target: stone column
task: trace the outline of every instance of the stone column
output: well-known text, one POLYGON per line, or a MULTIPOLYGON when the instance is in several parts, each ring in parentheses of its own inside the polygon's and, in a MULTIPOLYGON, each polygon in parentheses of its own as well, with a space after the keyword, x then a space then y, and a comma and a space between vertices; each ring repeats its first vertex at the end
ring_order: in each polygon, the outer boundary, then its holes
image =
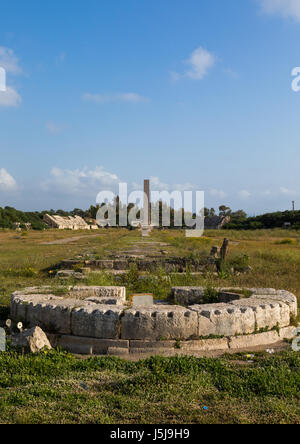
POLYGON ((150 198, 151 200, 150 191, 150 181, 148 180, 144 180, 144 225, 149 226, 150 228, 151 222, 151 209, 150 198))

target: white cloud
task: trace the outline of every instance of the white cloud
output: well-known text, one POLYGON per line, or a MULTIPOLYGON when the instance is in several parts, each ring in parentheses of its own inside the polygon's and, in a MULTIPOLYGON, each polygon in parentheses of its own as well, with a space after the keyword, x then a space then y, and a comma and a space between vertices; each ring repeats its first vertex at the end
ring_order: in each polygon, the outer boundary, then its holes
POLYGON ((13 88, 12 87, 8 87, 7 86, 6 91, 0 91, 0 107, 14 107, 19 106, 22 101, 22 99, 18 92, 13 88))
POLYGON ((280 193, 286 195, 292 195, 296 194, 295 191, 289 189, 285 187, 280 187, 280 193))
POLYGON ((248 199, 251 195, 252 194, 248 191, 246 190, 242 190, 238 192, 238 196, 242 199, 248 199))
POLYGON ((92 102, 97 103, 103 104, 106 103, 139 103, 149 101, 147 98, 135 93, 126 93, 104 94, 97 94, 85 93, 82 97, 84 101, 92 102))
POLYGON ((16 189, 17 188, 17 184, 14 178, 3 168, 1 168, 0 171, 0 191, 12 191, 16 189))
POLYGON ((47 131, 51 134, 56 135, 61 133, 64 129, 65 128, 61 125, 59 125, 52 121, 47 121, 45 126, 46 126, 47 131))
POLYGON ((196 186, 188 182, 187 183, 181 184, 175 184, 173 188, 174 188, 175 191, 180 191, 182 192, 187 191, 191 191, 196 189, 196 186))
POLYGON ((153 176, 149 178, 151 179, 150 180, 151 188, 155 189, 157 191, 166 191, 170 189, 170 185, 162 182, 158 177, 153 176))
POLYGON ((11 73, 15 75, 21 73, 22 71, 19 65, 19 61, 17 57, 15 56, 14 51, 8 48, 1 46, 0 47, 0 66, 5 69, 7 73, 11 73))
POLYGON ((292 18, 300 22, 300 0, 259 0, 263 12, 269 14, 278 14, 284 17, 288 18, 292 18))
POLYGON ((226 193, 222 190, 214 189, 210 189, 209 192, 210 195, 214 197, 223 198, 227 197, 226 196, 226 193))
POLYGON ((266 190, 261 193, 262 195, 267 197, 272 195, 272 192, 270 190, 266 190))
MULTIPOLYGON (((15 75, 20 74, 22 71, 19 65, 19 61, 15 54, 13 50, 2 46, 0 46, 0 67, 4 69, 6 73, 6 80, 8 73, 15 75)), ((0 107, 14 107, 18 106, 21 102, 21 97, 17 91, 14 87, 5 85, 5 91, 0 90, 0 107)))
POLYGON ((117 175, 107 172, 103 167, 99 166, 92 170, 85 168, 81 170, 80 169, 70 170, 66 169, 54 168, 50 171, 50 178, 46 179, 41 185, 43 191, 51 191, 64 194, 77 194, 96 195, 97 192, 104 187, 106 189, 110 189, 118 183, 119 183, 119 179, 117 175))
POLYGON ((186 77, 195 80, 200 80, 204 78, 207 74, 209 70, 215 65, 216 61, 216 57, 211 53, 202 47, 199 47, 192 53, 189 59, 184 62, 189 67, 183 74, 175 73, 171 73, 173 80, 175 81, 180 79, 180 77, 186 77))

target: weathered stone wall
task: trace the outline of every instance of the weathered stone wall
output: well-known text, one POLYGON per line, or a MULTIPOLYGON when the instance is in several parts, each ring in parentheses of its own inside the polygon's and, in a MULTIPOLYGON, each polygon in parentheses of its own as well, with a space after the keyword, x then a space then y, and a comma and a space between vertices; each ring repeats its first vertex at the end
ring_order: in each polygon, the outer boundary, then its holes
POLYGON ((121 259, 89 260, 79 261, 81 260, 65 260, 61 262, 61 268, 70 270, 73 267, 77 265, 84 265, 92 269, 107 270, 129 270, 132 265, 136 265, 139 271, 144 272, 154 271, 161 267, 170 272, 180 272, 180 273, 189 271, 192 272, 215 271, 216 267, 214 261, 208 258, 203 263, 189 258, 161 258, 145 259, 123 258, 121 259))
POLYGON ((176 302, 180 300, 186 306, 160 304, 144 307, 131 307, 126 300, 126 291, 124 287, 96 287, 77 286, 66 288, 63 296, 48 294, 52 290, 48 287, 39 288, 35 287, 16 292, 11 296, 11 315, 14 320, 23 322, 25 326, 31 327, 38 326, 49 333, 92 339, 122 341, 153 341, 172 340, 191 341, 209 336, 230 337, 255 334, 261 331, 269 331, 273 333, 290 325, 291 318, 297 314, 297 298, 289 292, 270 289, 249 289, 251 296, 247 298, 237 294, 235 300, 233 292, 226 293, 226 289, 219 289, 221 295, 229 295, 228 303, 202 304, 198 303, 203 299, 204 289, 200 287, 181 287, 173 289, 172 293, 176 302))

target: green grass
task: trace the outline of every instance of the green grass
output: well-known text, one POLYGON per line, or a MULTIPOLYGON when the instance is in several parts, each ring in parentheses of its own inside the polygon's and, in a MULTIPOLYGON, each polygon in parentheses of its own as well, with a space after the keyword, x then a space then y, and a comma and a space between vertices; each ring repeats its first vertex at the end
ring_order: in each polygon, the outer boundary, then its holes
POLYGON ((106 423, 110 424, 131 423, 155 423, 160 424, 175 423, 299 423, 300 413, 300 373, 300 353, 287 352, 276 356, 257 355, 252 364, 240 356, 217 359, 186 357, 163 358, 155 357, 137 362, 132 362, 110 357, 102 358, 79 359, 69 354, 53 351, 45 354, 20 356, 15 353, 0 353, 0 423, 106 423), (203 409, 204 405, 208 407, 207 413, 203 409))

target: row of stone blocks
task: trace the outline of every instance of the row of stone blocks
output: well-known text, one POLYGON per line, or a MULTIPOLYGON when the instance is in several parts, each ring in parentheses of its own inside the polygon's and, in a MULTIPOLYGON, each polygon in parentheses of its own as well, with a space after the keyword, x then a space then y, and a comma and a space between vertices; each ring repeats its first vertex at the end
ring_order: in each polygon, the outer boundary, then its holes
MULTIPOLYGON (((276 327, 282 328, 290 325, 291 317, 297 315, 297 298, 289 292, 270 289, 252 289, 253 296, 247 298, 231 300, 227 303, 182 306, 174 305, 156 305, 145 307, 133 308, 126 305, 125 287, 70 287, 67 295, 61 297, 49 294, 40 294, 44 289, 28 289, 22 292, 17 292, 12 295, 11 308, 11 314, 14 319, 23 321, 29 326, 39 326, 48 332, 83 337, 103 339, 146 340, 185 340, 213 335, 220 336, 228 336, 252 334, 262 329, 270 330, 276 327)), ((173 294, 177 295, 175 299, 179 297, 181 291, 186 299, 188 290, 194 297, 196 292, 203 293, 204 289, 196 288, 181 288, 173 289, 173 294)))
POLYGON ((192 259, 180 258, 167 258, 162 259, 158 258, 148 259, 138 259, 132 258, 128 259, 103 260, 87 260, 83 261, 77 260, 65 260, 61 262, 60 267, 63 269, 71 269, 75 266, 82 265, 93 269, 104 270, 129 270, 132 265, 136 265, 139 271, 144 272, 157 269, 159 267, 163 267, 166 271, 173 272, 180 271, 178 272, 183 272, 189 269, 189 271, 203 271, 208 267, 212 272, 215 268, 215 262, 208 259, 206 263, 202 264, 192 259))
POLYGON ((285 339, 292 340, 296 335, 295 327, 286 327, 276 331, 272 331, 256 334, 241 336, 226 337, 217 339, 207 339, 183 341, 165 340, 161 341, 149 340, 100 339, 74 336, 70 335, 63 335, 47 334, 53 348, 59 347, 71 353, 89 355, 113 355, 120 356, 132 354, 133 355, 165 355, 170 356, 203 353, 214 351, 221 352, 227 352, 239 350, 245 350, 249 351, 253 348, 273 345, 285 339))

